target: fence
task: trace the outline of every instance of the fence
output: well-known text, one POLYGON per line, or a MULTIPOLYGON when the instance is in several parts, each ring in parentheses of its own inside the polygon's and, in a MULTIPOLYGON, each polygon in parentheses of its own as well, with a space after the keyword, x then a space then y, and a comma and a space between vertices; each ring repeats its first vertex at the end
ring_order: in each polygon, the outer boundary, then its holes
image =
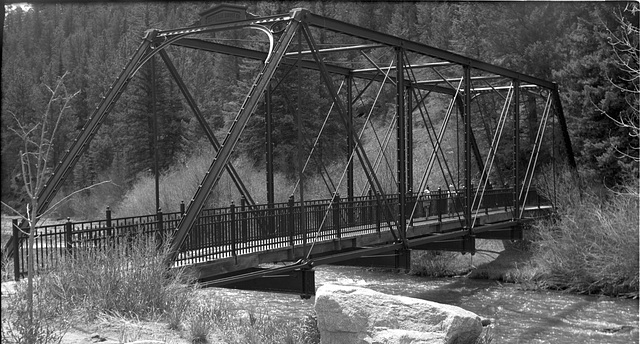
MULTIPOLYGON (((228 207, 203 210, 180 250, 175 265, 187 265, 260 251, 305 244, 314 240, 321 241, 379 232, 394 220, 399 208, 399 195, 384 195, 380 203, 373 194, 348 200, 336 195, 332 199, 297 202, 291 197, 288 202, 265 205, 249 206, 243 198, 238 206, 233 203, 228 207)), ((48 270, 56 263, 60 255, 72 254, 74 250, 87 247, 98 249, 131 242, 135 236, 141 235, 155 238, 159 243, 165 238, 170 238, 184 213, 184 202, 179 212, 163 213, 159 210, 156 214, 112 219, 111 209, 107 208, 104 220, 73 222, 69 220, 65 223, 36 227, 34 260, 36 271, 48 270)), ((461 192, 447 192, 439 190, 428 195, 412 194, 407 197, 407 219, 415 209, 414 218, 441 219, 448 216, 460 216, 465 202, 461 192)), ((16 279, 26 276, 28 263, 26 235, 19 230, 17 220, 13 222, 13 241, 14 275, 16 279)), ((513 191, 509 189, 486 190, 481 202, 473 206, 486 212, 492 209, 507 209, 513 205, 513 191)), ((525 204, 531 206, 539 206, 548 203, 532 189, 525 204)))

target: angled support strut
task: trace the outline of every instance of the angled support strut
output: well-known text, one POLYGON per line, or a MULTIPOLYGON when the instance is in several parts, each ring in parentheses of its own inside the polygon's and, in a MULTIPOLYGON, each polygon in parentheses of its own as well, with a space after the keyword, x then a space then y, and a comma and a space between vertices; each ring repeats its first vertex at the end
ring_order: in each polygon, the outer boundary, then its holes
MULTIPOLYGON (((197 119, 216 152, 218 152, 221 147, 213 132, 198 107, 196 103, 183 81, 165 50, 161 50, 160 55, 183 95, 197 119)), ((255 202, 246 188, 234 167, 229 162, 225 167, 241 195, 245 197, 250 206, 255 205, 255 202)))
MULTIPOLYGON (((343 104, 337 96, 334 86, 328 71, 321 57, 317 52, 315 42, 305 23, 302 30, 311 49, 313 57, 320 68, 320 72, 324 82, 338 109, 338 111, 344 123, 345 128, 349 128, 348 121, 346 117, 347 112, 346 111, 343 104)), ((363 167, 363 169, 371 185, 374 186, 374 192, 377 202, 382 206, 388 206, 387 202, 381 197, 382 189, 381 185, 374 173, 372 166, 356 133, 352 131, 349 133, 353 138, 358 157, 363 167)), ((398 235, 393 231, 393 226, 389 222, 390 231, 396 241, 399 239, 398 235)))
POLYGON ((294 10, 293 14, 294 18, 290 20, 284 32, 275 46, 275 50, 268 58, 250 90, 233 123, 213 162, 196 192, 179 224, 171 246, 167 264, 173 262, 177 257, 180 249, 186 239, 187 235, 195 223, 210 193, 220 177, 222 171, 226 166, 235 147, 251 115, 254 111, 267 86, 272 78, 299 26, 299 18, 300 10, 294 10))

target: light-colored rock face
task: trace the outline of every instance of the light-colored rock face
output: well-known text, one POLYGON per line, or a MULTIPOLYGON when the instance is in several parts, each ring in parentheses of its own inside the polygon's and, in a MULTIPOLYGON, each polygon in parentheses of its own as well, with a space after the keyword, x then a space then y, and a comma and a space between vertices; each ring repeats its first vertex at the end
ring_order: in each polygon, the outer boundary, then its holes
POLYGON ((481 319, 475 314, 458 307, 408 297, 389 295, 358 287, 332 285, 325 285, 317 289, 315 307, 322 344, 390 343, 425 344, 437 343, 458 344, 473 343, 482 331, 481 319))

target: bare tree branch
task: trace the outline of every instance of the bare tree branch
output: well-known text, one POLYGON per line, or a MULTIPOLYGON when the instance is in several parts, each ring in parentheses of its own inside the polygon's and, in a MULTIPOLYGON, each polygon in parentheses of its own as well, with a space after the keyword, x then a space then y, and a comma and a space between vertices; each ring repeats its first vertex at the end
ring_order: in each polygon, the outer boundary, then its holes
MULTIPOLYGON (((622 12, 615 13, 616 18, 619 26, 615 32, 603 24, 608 34, 608 43, 611 47, 615 58, 615 63, 620 69, 624 75, 618 79, 631 84, 630 88, 625 85, 621 85, 611 77, 607 76, 609 83, 623 94, 626 102, 630 107, 631 111, 626 114, 621 114, 616 118, 610 115, 603 109, 591 101, 595 108, 601 113, 606 116, 618 126, 629 130, 629 136, 636 138, 640 138, 640 45, 637 38, 640 37, 640 28, 626 19, 623 12, 629 12, 634 14, 640 10, 638 3, 629 3, 622 12)), ((622 156, 630 158, 636 161, 640 161, 640 155, 632 156, 627 153, 621 152, 618 147, 614 147, 622 156)), ((640 147, 631 147, 639 153, 640 153, 640 147)))
POLYGON ((21 219, 27 221, 27 219, 21 212, 10 206, 7 203, 0 201, 0 205, 1 204, 7 208, 15 214, 19 216, 20 216, 21 219))
POLYGON ((76 194, 90 189, 100 185, 108 183, 112 183, 111 179, 106 181, 104 181, 90 185, 90 186, 77 190, 62 198, 62 199, 51 206, 44 212, 38 216, 38 218, 42 218, 43 217, 51 211, 55 209, 56 207, 70 198, 76 194))

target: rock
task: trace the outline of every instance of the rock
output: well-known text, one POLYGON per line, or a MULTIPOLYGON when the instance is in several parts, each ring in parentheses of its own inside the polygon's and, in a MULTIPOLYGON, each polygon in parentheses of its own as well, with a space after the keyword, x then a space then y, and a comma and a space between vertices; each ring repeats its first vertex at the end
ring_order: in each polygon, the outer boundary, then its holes
POLYGON ((481 320, 481 324, 484 328, 485 327, 492 324, 492 320, 490 319, 483 319, 481 320))
POLYGON ((364 341, 369 343, 410 344, 436 344, 445 343, 445 337, 444 333, 414 331, 395 329, 378 330, 371 339, 371 341, 364 341))
POLYGON ((454 344, 473 343, 481 333, 482 329, 481 319, 475 314, 458 307, 408 297, 388 295, 363 288, 349 286, 325 285, 317 289, 315 305, 319 330, 322 344, 353 343, 379 343, 434 344, 439 343, 454 344))

